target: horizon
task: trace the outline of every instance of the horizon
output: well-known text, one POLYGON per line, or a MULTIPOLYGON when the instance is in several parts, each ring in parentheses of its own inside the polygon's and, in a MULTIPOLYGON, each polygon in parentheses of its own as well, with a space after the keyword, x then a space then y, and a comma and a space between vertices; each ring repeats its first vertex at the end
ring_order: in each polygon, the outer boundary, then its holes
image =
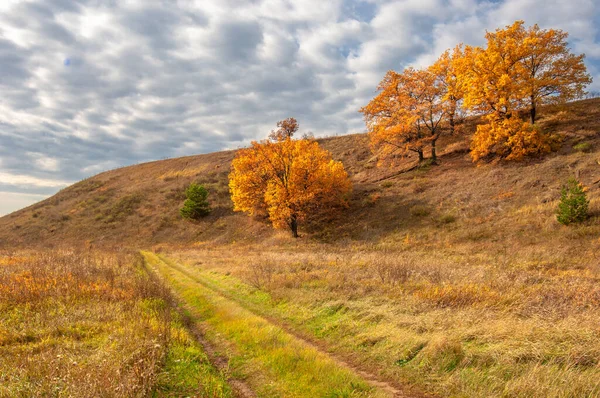
POLYGON ((600 91, 600 10, 590 1, 581 0, 574 3, 531 1, 362 1, 308 2, 261 1, 250 5, 232 2, 179 2, 176 6, 132 1, 115 4, 97 2, 84 5, 64 0, 43 1, 8 1, 0 5, 0 64, 3 70, 0 109, 0 196, 0 217, 48 197, 71 184, 110 169, 159 159, 215 152, 247 145, 250 141, 265 138, 280 118, 297 117, 302 132, 312 131, 316 137, 364 132, 364 122, 357 110, 371 99, 386 70, 428 65, 444 50, 460 43, 482 45, 485 33, 523 18, 526 24, 567 31, 572 52, 586 54, 586 65, 594 80, 588 91, 600 91))

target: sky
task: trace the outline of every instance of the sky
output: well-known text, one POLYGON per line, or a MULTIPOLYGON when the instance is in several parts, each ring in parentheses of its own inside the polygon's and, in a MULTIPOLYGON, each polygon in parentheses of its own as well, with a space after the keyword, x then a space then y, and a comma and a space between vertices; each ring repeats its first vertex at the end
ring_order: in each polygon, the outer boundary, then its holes
POLYGON ((457 0, 172 0, 40 0, 26 1, 0 0, 0 216, 40 200, 77 181, 103 171, 140 162, 242 147, 252 140, 265 138, 278 120, 295 116, 302 131, 321 136, 362 132, 366 129, 358 110, 374 96, 377 85, 387 70, 430 65, 444 50, 460 43, 484 45, 484 33, 522 19, 527 23, 569 31, 569 43, 574 53, 586 53, 586 64, 595 81, 588 90, 600 91, 600 6, 596 0, 517 0, 495 1, 457 0))

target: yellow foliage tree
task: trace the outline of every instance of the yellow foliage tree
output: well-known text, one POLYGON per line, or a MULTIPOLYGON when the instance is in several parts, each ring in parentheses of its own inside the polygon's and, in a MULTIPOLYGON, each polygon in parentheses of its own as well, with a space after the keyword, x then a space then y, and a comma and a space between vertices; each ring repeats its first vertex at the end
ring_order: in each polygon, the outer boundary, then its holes
POLYGON ((523 121, 518 117, 501 117, 495 118, 493 113, 488 116, 488 123, 478 125, 471 144, 471 158, 476 161, 492 154, 510 160, 520 160, 526 156, 535 155, 549 152, 551 148, 549 140, 540 131, 537 127, 528 122, 523 121))
POLYGON ((535 120, 537 107, 541 104, 553 102, 562 102, 575 98, 584 94, 583 88, 592 81, 583 64, 583 55, 575 56, 569 52, 566 41, 567 34, 559 30, 542 30, 536 25, 526 30, 523 21, 517 21, 511 25, 486 34, 487 44, 486 49, 466 47, 463 56, 457 63, 459 85, 464 91, 464 107, 485 113, 489 124, 478 126, 471 145, 473 159, 477 160, 486 155, 494 154, 510 159, 520 159, 526 155, 543 153, 550 150, 548 138, 533 126, 535 120), (530 123, 523 123, 518 116, 518 110, 527 109, 530 114, 530 123))
MULTIPOLYGON (((567 41, 568 33, 556 29, 543 30, 536 24, 525 31, 523 44, 526 55, 521 62, 525 71, 523 87, 527 95, 531 124, 535 123, 537 106, 545 104, 565 102, 583 96, 585 87, 592 82, 591 76, 587 73, 584 62, 585 54, 577 55, 570 53, 567 41)), ((522 21, 516 22, 522 25, 522 21)))
POLYGON ((437 77, 442 89, 442 105, 444 109, 450 135, 455 133, 457 122, 461 122, 461 104, 464 94, 464 90, 460 82, 459 75, 461 71, 461 65, 465 56, 462 45, 457 45, 452 51, 447 49, 429 69, 437 77))
POLYGON ((424 160, 424 149, 428 144, 431 148, 431 158, 435 162, 437 158, 436 153, 436 143, 442 131, 442 126, 446 112, 443 99, 445 92, 444 83, 431 68, 418 70, 413 68, 406 68, 402 74, 392 71, 388 72, 378 87, 379 94, 359 111, 364 114, 366 124, 369 132, 372 149, 383 157, 399 152, 405 154, 410 151, 417 152, 420 162, 424 160))
POLYGON ((267 215, 276 228, 290 228, 293 236, 298 238, 298 223, 312 214, 337 207, 347 205, 347 195, 352 188, 348 175, 341 162, 333 160, 329 152, 321 148, 315 140, 309 139, 293 140, 292 135, 299 129, 295 119, 291 118, 278 123, 279 129, 270 133, 270 140, 259 142, 253 142, 250 148, 240 150, 233 161, 232 170, 229 176, 229 184, 235 211, 245 212, 251 215, 267 215))

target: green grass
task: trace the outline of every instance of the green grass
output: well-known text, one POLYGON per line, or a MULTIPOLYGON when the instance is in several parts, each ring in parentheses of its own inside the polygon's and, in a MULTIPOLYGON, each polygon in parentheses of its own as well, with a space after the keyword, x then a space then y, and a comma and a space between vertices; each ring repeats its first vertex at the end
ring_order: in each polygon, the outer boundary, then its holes
POLYGON ((587 153, 592 151, 593 150, 593 146, 588 142, 582 142, 573 146, 573 149, 578 152, 582 152, 587 153))
POLYGON ((202 347, 194 338, 186 327, 181 316, 178 312, 173 311, 170 333, 170 341, 162 371, 158 375, 153 392, 153 397, 176 397, 195 396, 220 398, 233 397, 232 391, 226 380, 226 376, 220 372, 211 364, 202 347))
POLYGON ((245 377, 260 397, 358 397, 362 396, 375 397, 386 396, 385 393, 376 390, 358 376, 319 351, 285 332, 281 328, 254 314, 233 301, 226 298, 201 283, 194 277, 177 269, 172 262, 163 260, 154 254, 145 251, 144 255, 150 266, 156 269, 174 289, 189 307, 191 313, 207 330, 207 338, 213 340, 217 346, 225 347, 229 354, 232 371, 240 377, 245 377))
POLYGON ((329 349, 345 357, 354 358, 373 373, 443 396, 496 397, 599 397, 600 392, 596 319, 575 314, 549 320, 541 316, 525 316, 506 312, 502 306, 511 304, 508 297, 494 298, 496 293, 475 284, 438 287, 411 279, 379 295, 373 278, 363 274, 368 257, 362 253, 356 265, 345 264, 312 254, 307 257, 297 252, 289 258, 282 254, 261 254, 256 258, 250 253, 236 255, 215 250, 185 253, 186 260, 175 262, 164 257, 165 261, 246 308, 269 319, 275 319, 302 334, 325 343, 329 349), (257 260, 271 275, 267 278, 271 282, 258 289, 241 280, 252 280, 252 270, 257 260), (352 291, 352 280, 357 280, 361 290, 352 291), (267 266, 276 255, 281 263, 267 266), (415 296, 403 289, 418 289, 415 296), (348 278, 344 285, 339 281, 348 278))

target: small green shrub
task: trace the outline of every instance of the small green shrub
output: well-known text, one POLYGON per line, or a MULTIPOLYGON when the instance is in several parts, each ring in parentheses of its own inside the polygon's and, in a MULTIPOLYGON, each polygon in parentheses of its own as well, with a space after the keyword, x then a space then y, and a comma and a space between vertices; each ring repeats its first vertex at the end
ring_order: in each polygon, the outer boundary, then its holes
POLYGON ((564 225, 568 225, 572 223, 581 222, 588 218, 588 211, 589 201, 586 196, 584 188, 582 184, 574 178, 570 178, 567 183, 561 190, 561 197, 557 211, 557 220, 564 225))
POLYGON ((180 210, 180 213, 183 218, 190 219, 198 219, 209 214, 211 210, 207 199, 209 192, 203 185, 193 183, 185 190, 186 199, 183 206, 180 210))
POLYGON ((582 142, 573 146, 573 149, 578 152, 580 152, 587 153, 592 151, 592 145, 588 142, 582 142))

